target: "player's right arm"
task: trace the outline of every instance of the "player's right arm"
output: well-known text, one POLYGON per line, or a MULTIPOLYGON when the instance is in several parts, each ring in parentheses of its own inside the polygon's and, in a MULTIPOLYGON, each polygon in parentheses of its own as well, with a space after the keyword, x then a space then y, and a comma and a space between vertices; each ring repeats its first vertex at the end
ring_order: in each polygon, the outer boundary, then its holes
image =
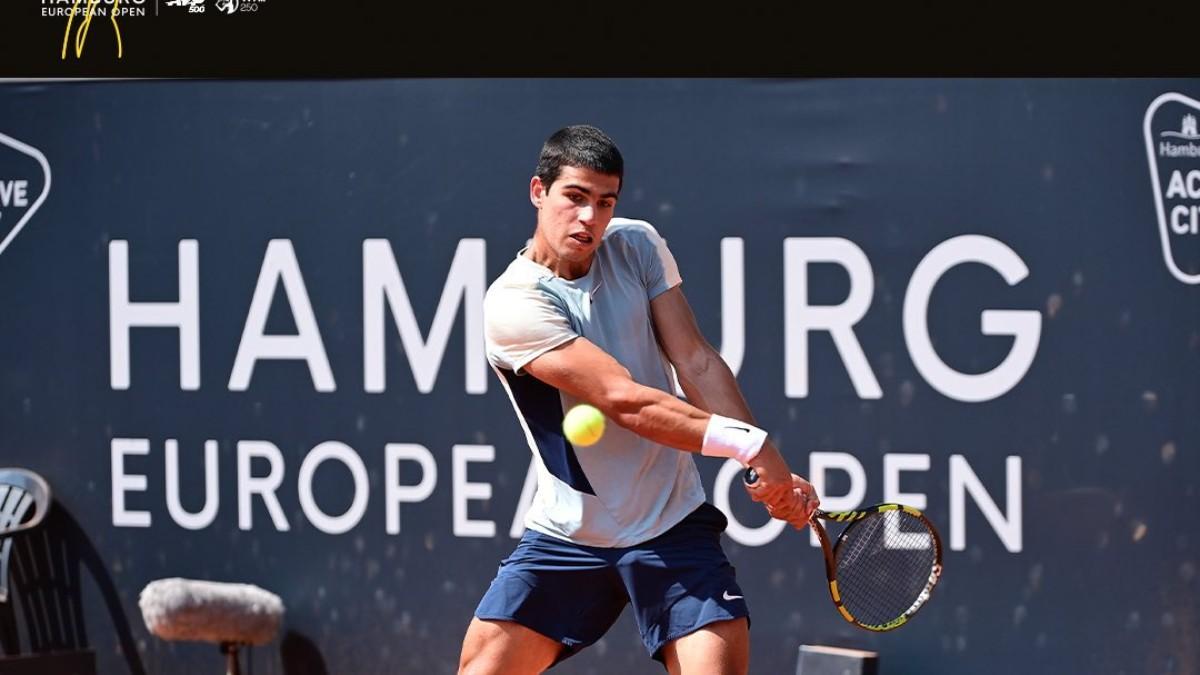
POLYGON ((547 384, 595 406, 615 423, 665 446, 695 452, 701 450, 709 414, 663 391, 636 383, 626 368, 608 353, 573 330, 566 314, 553 297, 534 283, 495 283, 484 298, 485 336, 489 361, 497 367, 530 375, 547 384))
MULTIPOLYGON (((691 452, 702 452, 712 414, 663 391, 637 383, 613 357, 585 338, 578 337, 573 340, 538 356, 524 366, 525 371, 545 383, 593 405, 615 423, 662 445, 691 452)), ((789 472, 786 464, 774 446, 766 441, 751 464, 759 471, 773 475, 771 483, 760 481, 751 493, 753 498, 764 503, 773 517, 786 520, 796 528, 804 527, 817 502, 807 481, 789 472)))
POLYGON ((628 371, 609 354, 584 337, 576 338, 535 358, 523 367, 526 372, 547 384, 595 406, 614 423, 662 445, 691 452, 700 452, 711 414, 659 389, 642 385, 633 380, 628 371))
POLYGON ((756 428, 737 427, 744 435, 731 430, 720 422, 737 422, 715 416, 665 391, 637 383, 627 369, 608 353, 576 332, 559 300, 537 282, 497 282, 489 290, 484 301, 485 337, 489 361, 496 367, 532 376, 548 385, 595 406, 616 424, 664 446, 686 451, 745 460, 759 451, 767 434, 756 428))

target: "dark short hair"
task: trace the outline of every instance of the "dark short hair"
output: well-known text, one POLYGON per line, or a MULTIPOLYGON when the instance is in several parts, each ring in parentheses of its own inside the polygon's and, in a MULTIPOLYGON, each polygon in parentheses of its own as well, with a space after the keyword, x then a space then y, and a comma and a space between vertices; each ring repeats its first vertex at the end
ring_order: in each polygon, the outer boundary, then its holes
POLYGON ((536 170, 536 174, 547 188, 558 178, 564 166, 590 169, 599 173, 618 176, 619 182, 618 191, 623 180, 623 158, 614 141, 600 129, 589 125, 572 125, 559 130, 549 137, 542 147, 536 170))

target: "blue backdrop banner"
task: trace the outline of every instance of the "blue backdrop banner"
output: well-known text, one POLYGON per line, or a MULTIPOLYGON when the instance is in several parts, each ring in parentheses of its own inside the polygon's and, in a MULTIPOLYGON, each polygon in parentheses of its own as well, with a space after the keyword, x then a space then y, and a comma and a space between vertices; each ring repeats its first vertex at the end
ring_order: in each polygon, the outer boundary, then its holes
MULTIPOLYGON (((257 584, 282 596, 287 612, 279 641, 247 651, 252 673, 453 673, 463 632, 498 563, 514 547, 535 483, 523 434, 482 350, 482 294, 534 231, 528 186, 542 141, 560 126, 587 121, 609 132, 624 152, 627 172, 616 214, 651 221, 673 250, 700 327, 734 370, 755 414, 796 470, 810 476, 830 510, 896 500, 924 509, 944 535, 946 572, 930 603, 907 627, 874 635, 844 623, 828 600, 816 541, 772 520, 739 489, 737 465, 696 457, 709 499, 731 517, 724 541, 753 614, 751 673, 793 673, 800 643, 876 649, 886 673, 1200 673, 1198 478, 1200 459, 1200 80, 584 80, 233 81, 5 83, 0 92, 0 464, 35 470, 49 481, 69 546, 44 573, 16 546, 5 653, 28 652, 23 625, 36 617, 29 577, 67 579, 64 607, 104 673, 211 673, 219 660, 211 646, 160 641, 144 628, 137 595, 153 579, 178 576, 257 584)), ((627 612, 601 643, 555 668, 566 673, 655 673, 627 612)))

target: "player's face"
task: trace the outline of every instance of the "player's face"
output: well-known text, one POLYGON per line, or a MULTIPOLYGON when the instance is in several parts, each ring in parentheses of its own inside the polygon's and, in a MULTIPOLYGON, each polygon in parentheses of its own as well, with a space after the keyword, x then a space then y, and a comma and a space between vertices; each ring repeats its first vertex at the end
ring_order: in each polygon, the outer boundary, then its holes
POLYGON ((537 176, 532 178, 530 188, 530 200, 538 211, 537 238, 541 239, 540 244, 548 248, 555 258, 570 263, 586 263, 599 245, 613 214, 620 185, 619 177, 583 168, 567 166, 563 168, 558 178, 547 188, 537 176))

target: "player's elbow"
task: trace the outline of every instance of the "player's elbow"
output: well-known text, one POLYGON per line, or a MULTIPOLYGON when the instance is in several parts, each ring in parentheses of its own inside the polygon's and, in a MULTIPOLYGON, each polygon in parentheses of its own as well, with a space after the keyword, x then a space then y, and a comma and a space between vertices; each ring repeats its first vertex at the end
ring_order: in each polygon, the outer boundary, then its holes
POLYGON ((701 381, 716 368, 724 367, 724 363, 717 351, 706 344, 689 351, 673 360, 673 364, 680 379, 695 382, 701 381))

